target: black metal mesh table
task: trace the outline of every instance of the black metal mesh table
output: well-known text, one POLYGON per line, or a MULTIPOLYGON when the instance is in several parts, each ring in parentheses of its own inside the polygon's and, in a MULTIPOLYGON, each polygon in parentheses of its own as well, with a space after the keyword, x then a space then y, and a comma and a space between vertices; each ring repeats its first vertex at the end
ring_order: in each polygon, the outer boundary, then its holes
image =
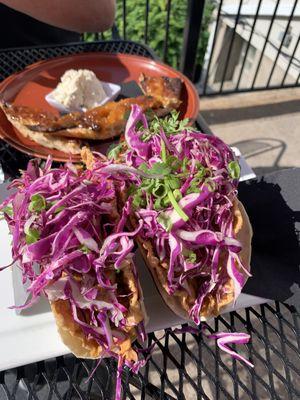
MULTIPOLYGON (((300 399, 300 315, 293 307, 277 302, 273 302, 224 315, 217 318, 209 324, 211 331, 239 331, 248 332, 251 336, 251 341, 248 345, 239 347, 238 351, 252 360, 255 366, 254 370, 220 352, 215 341, 206 339, 199 329, 199 334, 177 333, 170 329, 150 334, 148 338, 150 344, 155 343, 154 351, 147 365, 136 375, 124 370, 122 379, 124 399, 162 399, 166 400, 219 399, 300 399)), ((81 360, 70 355, 48 360, 6 371, 0 372, 0 400, 8 399, 15 400, 31 399, 38 400, 78 399, 89 400, 108 400, 113 398, 116 364, 111 360, 104 360, 91 379, 86 381, 95 365, 93 361, 81 360)), ((107 42, 73 44, 61 46, 0 51, 0 80, 36 61, 53 57, 89 51, 97 51, 120 52, 140 55, 153 58, 153 52, 144 46, 131 42, 113 41, 107 42)), ((11 176, 15 176, 20 168, 26 165, 27 157, 1 141, 0 146, 0 159, 6 172, 11 176)), ((204 132, 209 129, 200 117, 198 123, 204 132)))

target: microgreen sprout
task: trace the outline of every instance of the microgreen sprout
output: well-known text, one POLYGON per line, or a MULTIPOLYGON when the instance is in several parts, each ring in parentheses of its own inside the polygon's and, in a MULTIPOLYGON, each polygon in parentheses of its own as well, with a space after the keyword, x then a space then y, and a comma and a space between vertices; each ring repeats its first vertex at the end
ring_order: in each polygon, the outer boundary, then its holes
POLYGON ((40 236, 40 234, 38 230, 36 229, 28 229, 26 232, 25 240, 27 244, 31 244, 37 242, 39 240, 40 236))
POLYGON ((231 161, 230 163, 229 161, 228 168, 229 174, 232 179, 239 179, 240 175, 240 167, 238 162, 236 161, 231 161))
POLYGON ((31 200, 28 207, 30 212, 40 212, 45 209, 46 209, 46 201, 44 197, 40 194, 36 194, 31 197, 31 200))
POLYGON ((79 250, 80 250, 85 254, 89 254, 91 251, 87 246, 82 244, 82 245, 79 246, 79 250))
POLYGON ((112 160, 116 160, 124 148, 124 143, 119 143, 121 144, 114 144, 109 147, 107 155, 108 159, 112 160))
POLYGON ((167 136, 174 134, 175 134, 184 130, 193 130, 195 129, 189 126, 188 127, 189 121, 189 119, 187 118, 181 120, 179 119, 179 115, 180 113, 174 110, 172 110, 169 117, 167 117, 163 119, 161 119, 156 116, 154 118, 151 122, 150 124, 149 131, 151 131, 155 134, 159 134, 159 133, 162 128, 167 136))
MULTIPOLYGON (((161 153, 160 155, 161 161, 154 163, 150 168, 145 162, 139 166, 140 170, 152 176, 157 176, 157 178, 143 178, 140 187, 130 187, 130 194, 133 194, 133 207, 138 208, 147 205, 147 198, 146 196, 152 195, 154 198, 153 208, 158 211, 171 205, 177 213, 185 222, 188 221, 189 217, 180 206, 179 202, 182 198, 180 177, 189 175, 187 158, 184 158, 182 161, 172 155, 168 154, 165 142, 161 138, 161 153)), ((200 163, 196 166, 198 169, 187 191, 188 194, 200 192, 199 186, 205 174, 205 169, 200 163)))
POLYGON ((13 208, 11 204, 6 205, 8 206, 3 207, 0 211, 1 213, 6 214, 10 217, 13 217, 13 208))

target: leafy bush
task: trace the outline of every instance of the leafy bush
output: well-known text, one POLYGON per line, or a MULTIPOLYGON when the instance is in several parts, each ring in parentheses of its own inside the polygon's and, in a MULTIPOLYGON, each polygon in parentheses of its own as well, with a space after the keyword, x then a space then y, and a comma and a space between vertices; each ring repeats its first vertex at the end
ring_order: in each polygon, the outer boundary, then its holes
MULTIPOLYGON (((166 35, 166 30, 167 8, 168 0, 149 0, 148 30, 147 43, 155 52, 158 56, 173 67, 178 68, 180 63, 180 57, 182 50, 184 29, 186 20, 187 6, 188 2, 181 0, 172 0, 171 5, 167 51, 164 58, 164 46, 166 35)), ((141 42, 145 42, 146 0, 126 0, 126 39, 141 42)), ((214 7, 214 0, 208 0, 206 2, 199 43, 197 51, 197 64, 202 66, 203 61, 208 41, 208 27, 214 7)), ((123 1, 117 0, 117 6, 116 25, 121 36, 123 35, 123 1)), ((104 39, 111 39, 111 32, 105 32, 104 39)), ((94 38, 90 35, 85 35, 85 40, 90 40, 94 38)))
MULTIPOLYGON (((183 34, 185 23, 187 7, 187 1, 176 0, 171 3, 170 21, 168 41, 168 47, 165 61, 174 67, 178 67, 182 46, 183 34)), ((166 33, 167 0, 149 0, 148 33, 148 44, 156 53, 160 58, 164 58, 164 45, 166 33)), ((144 0, 127 0, 126 13, 126 35, 128 39, 140 42, 145 41, 144 33, 145 29, 146 9, 144 0)), ((120 32, 123 32, 122 8, 119 1, 118 5, 116 22, 120 32)))

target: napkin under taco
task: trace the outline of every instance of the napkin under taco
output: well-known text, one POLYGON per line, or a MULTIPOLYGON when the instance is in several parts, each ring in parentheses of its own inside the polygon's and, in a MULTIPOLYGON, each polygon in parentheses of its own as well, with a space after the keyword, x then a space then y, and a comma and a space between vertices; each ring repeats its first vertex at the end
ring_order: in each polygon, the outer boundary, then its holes
POLYGON ((52 168, 49 159, 41 169, 35 159, 29 163, 26 171, 10 185, 16 190, 1 206, 12 235, 12 247, 13 259, 22 269, 24 281, 31 282, 28 290, 30 297, 28 303, 18 308, 25 308, 37 301, 42 294, 46 295, 50 303, 62 340, 76 356, 84 358, 100 358, 110 356, 120 357, 129 365, 134 365, 138 360, 137 352, 131 346, 136 338, 145 339, 144 325, 146 318, 142 294, 135 266, 132 260, 133 238, 141 227, 139 223, 133 232, 126 231, 124 213, 117 207, 115 183, 112 179, 103 179, 100 174, 95 174, 91 171, 78 168, 68 163, 59 168, 52 168))
POLYGON ((129 216, 131 226, 136 227, 139 220, 143 221, 142 227, 138 233, 136 239, 161 294, 168 305, 175 313, 186 319, 191 319, 198 324, 202 320, 220 313, 222 308, 233 303, 238 296, 249 275, 252 231, 248 217, 237 197, 237 188, 240 170, 238 162, 230 148, 217 137, 205 135, 188 126, 186 121, 180 121, 176 112, 164 120, 156 119, 148 125, 146 118, 139 107, 135 106, 127 123, 124 141, 110 151, 109 157, 115 162, 104 170, 112 176, 129 174, 130 182, 126 191, 118 191, 124 204, 131 207, 132 211, 129 216))

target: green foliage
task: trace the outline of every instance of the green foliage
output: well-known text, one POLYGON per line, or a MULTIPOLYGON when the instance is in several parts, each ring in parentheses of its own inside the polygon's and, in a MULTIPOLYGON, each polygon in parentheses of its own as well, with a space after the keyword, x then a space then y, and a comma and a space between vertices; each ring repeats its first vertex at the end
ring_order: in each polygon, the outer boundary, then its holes
POLYGON ((208 30, 210 22, 211 22, 214 9, 215 9, 216 3, 214 0, 208 0, 205 4, 204 12, 200 34, 200 37, 198 45, 197 55, 197 59, 196 63, 201 67, 202 67, 209 38, 209 30, 208 30))
MULTIPOLYGON (((175 68, 179 67, 183 41, 183 34, 186 20, 187 6, 188 2, 181 0, 172 0, 171 6, 167 52, 165 61, 175 68)), ((147 39, 147 43, 162 60, 164 57, 164 44, 166 36, 167 4, 168 0, 149 0, 148 30, 147 39)), ((125 28, 126 34, 126 39, 138 42, 145 43, 146 0, 126 0, 126 24, 125 28)), ((214 7, 214 0, 207 0, 205 6, 199 43, 197 51, 197 64, 202 66, 209 36, 208 29, 214 7)), ((122 38, 124 29, 123 22, 123 0, 118 0, 117 4, 116 25, 122 38)), ((95 40, 96 36, 92 34, 84 34, 84 40, 88 41, 95 40)), ((110 31, 103 34, 105 39, 112 39, 110 31)))

